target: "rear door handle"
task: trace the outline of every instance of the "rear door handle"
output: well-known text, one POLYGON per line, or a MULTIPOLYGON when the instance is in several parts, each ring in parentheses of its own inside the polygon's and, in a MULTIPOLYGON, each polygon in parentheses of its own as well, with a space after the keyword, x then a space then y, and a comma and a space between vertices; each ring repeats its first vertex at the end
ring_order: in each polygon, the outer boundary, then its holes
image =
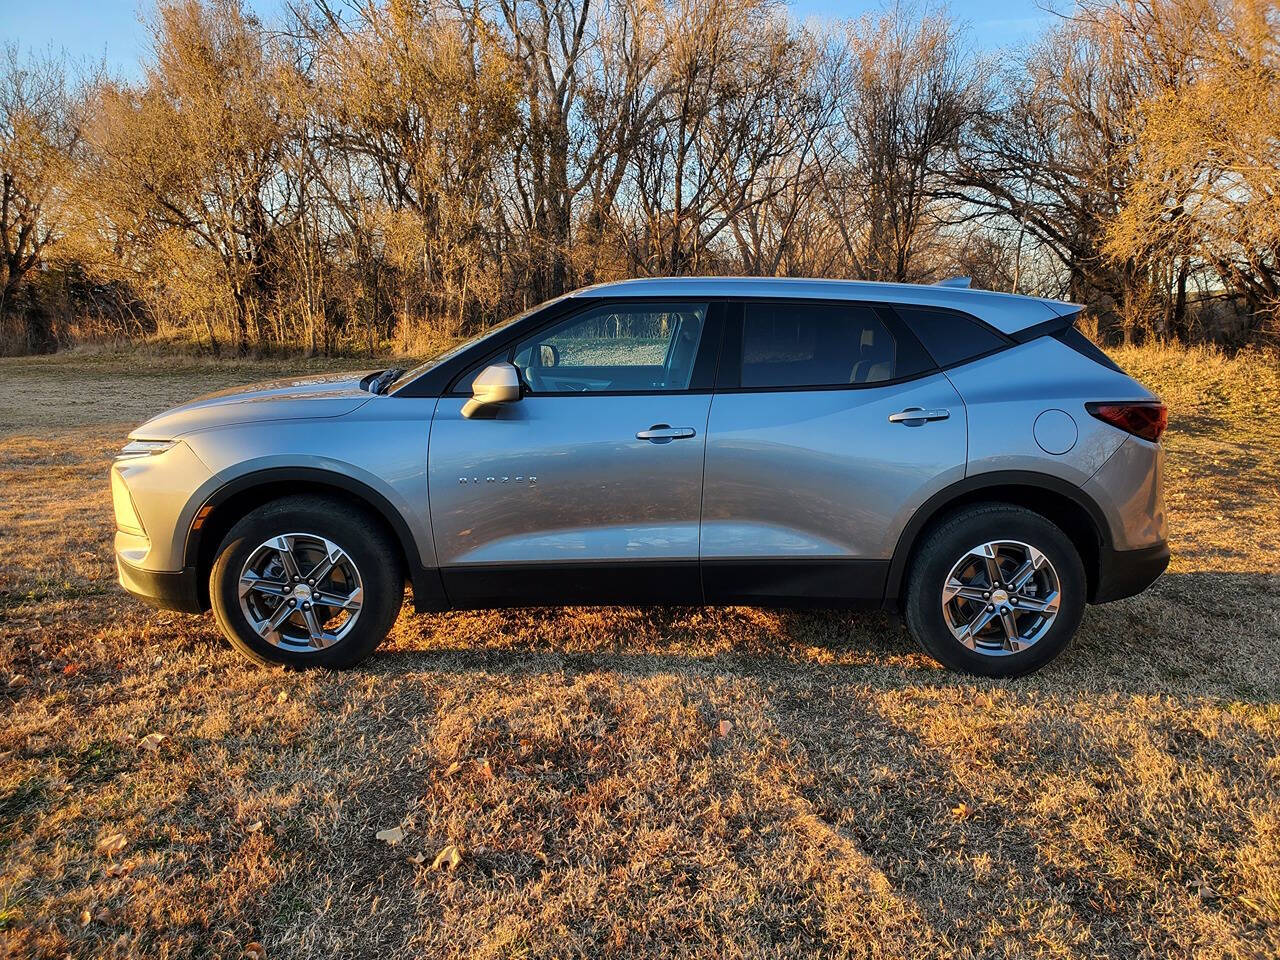
POLYGON ((945 408, 931 408, 927 409, 914 407, 889 415, 888 420, 893 423, 903 423, 909 426, 922 425, 924 422, 949 419, 950 411, 945 408))
POLYGON ((655 443, 666 443, 672 440, 691 438, 696 435, 695 429, 690 427, 672 427, 667 424, 655 424, 646 430, 642 430, 636 433, 636 439, 645 440, 655 443))

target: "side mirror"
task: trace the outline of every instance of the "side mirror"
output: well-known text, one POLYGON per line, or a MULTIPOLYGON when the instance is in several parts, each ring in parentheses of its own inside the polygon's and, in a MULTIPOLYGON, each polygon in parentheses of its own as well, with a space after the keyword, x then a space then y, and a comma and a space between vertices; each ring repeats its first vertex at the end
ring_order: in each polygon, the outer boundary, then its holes
POLYGON ((502 403, 518 401, 521 396, 519 373, 515 367, 505 361, 488 366, 477 375, 472 384, 472 397, 462 406, 461 415, 467 418, 471 418, 484 407, 502 403))
POLYGON ((539 344, 539 353, 540 367, 545 368, 551 368, 558 365, 560 357, 558 349, 555 345, 547 343, 539 344))

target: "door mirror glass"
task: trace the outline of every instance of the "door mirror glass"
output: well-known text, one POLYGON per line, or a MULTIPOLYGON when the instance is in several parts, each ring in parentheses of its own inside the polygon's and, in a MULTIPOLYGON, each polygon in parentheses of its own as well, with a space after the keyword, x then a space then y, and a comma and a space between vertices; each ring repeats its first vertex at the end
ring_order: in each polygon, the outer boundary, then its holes
POLYGON ((492 364, 481 371, 475 378, 472 384, 472 396, 462 407, 461 412, 464 417, 470 418, 483 409, 499 404, 512 402, 520 400, 521 392, 519 373, 511 364, 504 362, 492 364))

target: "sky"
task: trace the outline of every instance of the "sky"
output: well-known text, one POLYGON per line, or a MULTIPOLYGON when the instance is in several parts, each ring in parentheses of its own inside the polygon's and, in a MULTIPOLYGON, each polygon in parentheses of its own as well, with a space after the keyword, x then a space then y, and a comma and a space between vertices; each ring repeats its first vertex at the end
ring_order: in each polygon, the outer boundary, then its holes
MULTIPOLYGON (((143 12, 152 9, 149 0, 0 0, 0 43, 17 42, 24 52, 64 51, 74 59, 93 63, 103 60, 111 72, 128 77, 138 76, 138 62, 150 42, 143 20, 143 12)), ((1043 8, 1048 0, 952 0, 948 5, 954 19, 969 24, 976 47, 986 50, 1017 44, 1034 36, 1053 20, 1043 8)), ((851 17, 883 7, 881 0, 791 0, 792 13, 799 19, 851 17)), ((247 0, 247 4, 267 20, 284 7, 284 0, 247 0)))

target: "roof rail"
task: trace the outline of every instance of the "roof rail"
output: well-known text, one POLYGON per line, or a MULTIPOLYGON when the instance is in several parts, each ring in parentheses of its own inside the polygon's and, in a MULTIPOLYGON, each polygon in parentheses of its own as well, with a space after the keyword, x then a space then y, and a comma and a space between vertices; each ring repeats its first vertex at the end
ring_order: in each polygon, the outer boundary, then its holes
POLYGON ((963 288, 967 289, 971 287, 972 278, 968 276, 954 276, 936 282, 932 285, 943 287, 948 287, 963 288))

